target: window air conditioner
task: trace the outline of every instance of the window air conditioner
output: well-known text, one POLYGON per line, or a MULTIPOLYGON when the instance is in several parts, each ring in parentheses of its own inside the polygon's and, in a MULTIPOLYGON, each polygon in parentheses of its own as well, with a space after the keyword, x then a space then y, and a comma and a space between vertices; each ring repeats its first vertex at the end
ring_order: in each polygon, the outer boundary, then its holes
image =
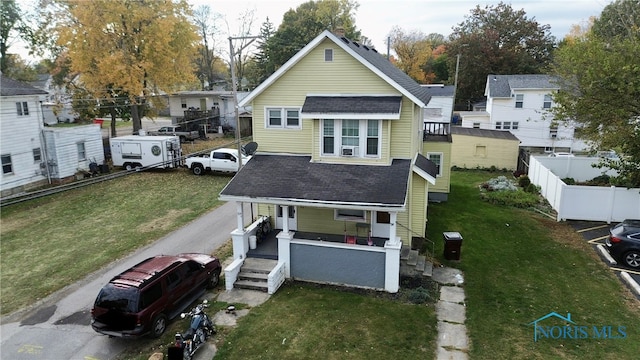
POLYGON ((341 155, 347 157, 357 156, 358 154, 358 147, 356 146, 342 146, 341 151, 341 155))

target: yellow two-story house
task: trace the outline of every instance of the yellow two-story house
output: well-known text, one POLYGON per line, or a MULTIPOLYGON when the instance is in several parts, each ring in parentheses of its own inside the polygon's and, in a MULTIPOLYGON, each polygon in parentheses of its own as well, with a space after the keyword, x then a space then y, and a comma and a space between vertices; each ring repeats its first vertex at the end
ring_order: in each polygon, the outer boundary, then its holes
POLYGON ((259 149, 221 192, 220 200, 237 202, 238 227, 232 234, 235 261, 225 269, 227 289, 231 289, 245 259, 251 255, 251 235, 255 234, 257 223, 245 228, 243 204, 250 203, 257 208, 257 213, 270 221, 277 234, 276 265, 269 275, 269 292, 273 293, 285 279, 337 284, 396 292, 399 288, 400 253, 403 244, 410 244, 412 237, 425 237, 429 185, 435 185, 439 167, 422 154, 424 137, 423 111, 430 99, 428 92, 374 49, 325 30, 239 103, 240 107, 251 106, 253 110, 253 138, 259 149))

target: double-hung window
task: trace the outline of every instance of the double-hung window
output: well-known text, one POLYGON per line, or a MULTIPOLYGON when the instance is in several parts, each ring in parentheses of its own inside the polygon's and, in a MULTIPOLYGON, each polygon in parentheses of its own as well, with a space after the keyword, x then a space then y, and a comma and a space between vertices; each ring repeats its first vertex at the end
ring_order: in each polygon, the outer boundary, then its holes
POLYGON ((523 108, 523 106, 524 94, 516 94, 515 97, 515 108, 523 108))
POLYGON ((41 162, 42 158, 41 148, 35 148, 32 150, 33 154, 34 163, 38 163, 41 162))
POLYGON ((442 176, 442 167, 443 153, 441 152, 429 152, 426 157, 430 160, 437 165, 437 176, 442 176))
POLYGON ((552 104, 552 99, 551 95, 547 94, 548 95, 544 95, 543 108, 544 109, 550 109, 552 104))
POLYGON ((1 158, 2 170, 3 174, 9 174, 13 173, 12 166, 12 162, 11 155, 9 154, 3 154, 0 156, 1 158))
POLYGON ((78 159, 80 161, 86 160, 86 153, 85 144, 84 142, 80 142, 75 145, 77 145, 77 149, 78 159))
POLYGON ((266 108, 267 123, 266 124, 267 128, 289 128, 298 129, 301 127, 300 118, 300 110, 297 108, 266 108))
POLYGON ((21 116, 25 116, 29 115, 28 103, 26 102, 16 102, 16 105, 17 115, 21 116))

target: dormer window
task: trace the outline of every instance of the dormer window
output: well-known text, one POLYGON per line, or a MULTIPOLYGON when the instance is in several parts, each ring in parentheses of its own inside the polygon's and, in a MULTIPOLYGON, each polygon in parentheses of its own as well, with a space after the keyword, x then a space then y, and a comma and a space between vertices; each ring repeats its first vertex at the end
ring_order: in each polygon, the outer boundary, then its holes
POLYGON ((324 56, 325 62, 332 62, 333 60, 333 49, 329 48, 324 50, 324 56))

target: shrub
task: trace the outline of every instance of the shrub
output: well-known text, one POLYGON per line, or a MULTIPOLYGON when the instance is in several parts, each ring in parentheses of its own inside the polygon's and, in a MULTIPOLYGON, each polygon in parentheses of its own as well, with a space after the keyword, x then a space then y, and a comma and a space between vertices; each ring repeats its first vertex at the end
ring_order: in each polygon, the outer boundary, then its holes
MULTIPOLYGON (((490 203, 500 205, 512 206, 519 208, 527 208, 535 206, 539 203, 539 197, 537 193, 534 193, 522 191, 495 191, 491 192, 483 193, 483 198, 490 203)), ((531 184, 536 189, 535 185, 531 184)))
POLYGON ((525 192, 535 194, 539 194, 541 188, 540 187, 535 185, 536 184, 529 183, 524 189, 525 192))
POLYGON ((567 178, 563 178, 562 181, 567 185, 575 185, 576 183, 575 179, 568 177, 567 178))
POLYGON ((482 184, 482 188, 486 189, 489 191, 516 191, 517 188, 513 181, 506 178, 506 176, 499 176, 499 177, 491 179, 485 183, 482 184))
POLYGON ((524 189, 525 189, 532 183, 527 175, 523 175, 519 177, 518 178, 518 182, 520 187, 524 189))
POLYGON ((408 296, 408 300, 412 303, 417 304, 421 304, 427 302, 431 297, 429 290, 422 287, 418 287, 418 288, 413 289, 409 292, 408 296))

